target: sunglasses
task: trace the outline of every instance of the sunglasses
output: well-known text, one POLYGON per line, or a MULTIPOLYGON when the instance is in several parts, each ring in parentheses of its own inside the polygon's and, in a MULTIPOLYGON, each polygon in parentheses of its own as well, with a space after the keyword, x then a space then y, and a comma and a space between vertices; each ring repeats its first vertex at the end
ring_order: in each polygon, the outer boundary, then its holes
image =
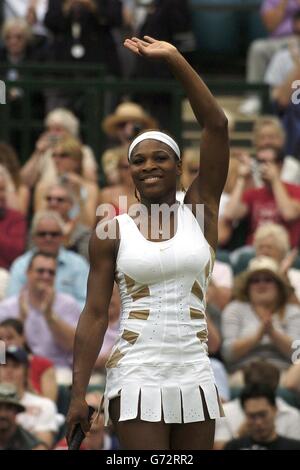
POLYGON ((56 273, 57 272, 53 269, 43 268, 36 268, 34 271, 39 274, 42 275, 46 273, 52 277, 54 277, 56 273))
POLYGON ((52 155, 53 158, 59 158, 63 159, 68 158, 73 156, 70 153, 66 152, 60 152, 62 153, 57 152, 53 152, 52 155))
POLYGON ((61 236, 61 232, 57 232, 43 231, 39 231, 38 233, 37 231, 35 235, 42 238, 48 237, 55 238, 59 238, 57 237, 61 236))
POLYGON ((47 196, 46 198, 47 202, 55 202, 62 203, 67 201, 67 199, 62 197, 47 196))
POLYGON ((276 281, 270 276, 255 276, 251 278, 250 277, 249 284, 267 283, 273 283, 276 281))

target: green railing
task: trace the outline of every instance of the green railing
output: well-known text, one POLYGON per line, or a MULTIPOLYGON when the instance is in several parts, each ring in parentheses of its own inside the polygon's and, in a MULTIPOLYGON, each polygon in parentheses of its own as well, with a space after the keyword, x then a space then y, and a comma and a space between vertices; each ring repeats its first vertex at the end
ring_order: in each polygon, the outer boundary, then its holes
MULTIPOLYGON (((91 65, 82 66, 49 64, 45 65, 35 64, 19 67, 21 79, 17 81, 6 81, 7 97, 11 88, 20 88, 23 92, 23 97, 19 101, 17 112, 15 104, 8 99, 6 105, 0 105, 0 139, 9 141, 13 135, 17 135, 20 158, 23 162, 28 158, 33 149, 33 142, 32 135, 36 136, 43 130, 43 121, 42 116, 35 117, 35 104, 33 100, 34 93, 42 93, 54 89, 64 93, 81 96, 82 106, 82 132, 85 142, 92 147, 96 155, 100 156, 104 147, 105 137, 102 132, 100 124, 105 115, 107 96, 119 97, 133 95, 138 92, 147 93, 165 92, 170 94, 171 98, 170 121, 170 130, 181 142, 182 128, 181 118, 182 114, 181 104, 185 96, 182 89, 175 80, 123 80, 104 77, 104 70, 91 65)), ((263 110, 267 111, 269 98, 267 85, 258 84, 249 85, 242 81, 209 80, 208 85, 215 94, 231 94, 238 95, 246 92, 255 91, 261 95, 263 103, 263 110)), ((0 77, 3 76, 3 70, 7 67, 0 65, 0 77)))

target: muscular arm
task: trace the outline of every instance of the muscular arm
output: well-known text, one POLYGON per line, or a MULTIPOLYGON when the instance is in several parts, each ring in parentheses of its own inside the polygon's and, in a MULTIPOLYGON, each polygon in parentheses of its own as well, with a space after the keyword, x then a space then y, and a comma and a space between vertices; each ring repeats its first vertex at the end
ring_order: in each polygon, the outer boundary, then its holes
POLYGON ((89 251, 91 267, 88 282, 87 300, 78 324, 75 337, 74 354, 73 379, 72 396, 80 399, 84 399, 92 370, 101 348, 108 323, 108 309, 113 287, 114 277, 115 256, 114 249, 114 240, 99 240, 95 232, 91 238, 89 251))
POLYGON ((288 3, 289 0, 280 0, 277 6, 274 6, 273 8, 266 11, 262 13, 261 17, 264 24, 267 30, 271 33, 278 27, 283 20, 284 19, 286 10, 288 3))
POLYGON ((216 249, 218 239, 217 228, 219 201, 227 177, 229 158, 229 151, 227 122, 227 118, 211 93, 195 70, 188 64, 181 54, 177 53, 171 55, 168 61, 170 67, 173 73, 181 83, 185 90, 193 110, 198 122, 202 128, 201 143, 201 165, 199 173, 190 187, 185 197, 185 203, 191 204, 194 209, 196 204, 204 204, 205 216, 205 236, 212 247, 216 249))

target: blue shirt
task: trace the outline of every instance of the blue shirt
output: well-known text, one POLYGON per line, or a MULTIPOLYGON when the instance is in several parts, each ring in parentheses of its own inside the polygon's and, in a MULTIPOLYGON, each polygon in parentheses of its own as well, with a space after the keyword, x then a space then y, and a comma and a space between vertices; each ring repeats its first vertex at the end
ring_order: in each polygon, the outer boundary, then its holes
MULTIPOLYGON (((83 308, 86 298, 87 278, 88 276, 89 266, 86 260, 81 256, 75 253, 62 248, 59 251, 55 284, 56 290, 59 292, 66 293, 74 297, 77 301, 81 308, 83 308)), ((26 284, 27 278, 26 274, 29 263, 35 251, 36 250, 29 250, 21 256, 16 259, 12 265, 10 271, 11 277, 8 285, 7 296, 18 295, 25 284, 26 284)))

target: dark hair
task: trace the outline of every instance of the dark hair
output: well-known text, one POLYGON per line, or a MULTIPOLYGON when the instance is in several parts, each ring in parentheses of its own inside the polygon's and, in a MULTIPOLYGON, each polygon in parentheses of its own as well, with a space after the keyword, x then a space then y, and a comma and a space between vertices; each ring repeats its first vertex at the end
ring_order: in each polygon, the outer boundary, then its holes
POLYGON ((265 361, 260 360, 258 361, 254 361, 244 367, 243 372, 244 377, 245 385, 248 386, 256 384, 263 384, 269 386, 275 392, 278 386, 280 377, 280 372, 278 368, 272 364, 265 361))
POLYGON ((274 390, 269 386, 265 384, 253 384, 245 387, 242 391, 240 397, 241 404, 243 409, 245 408, 245 404, 247 400, 253 399, 264 398, 268 401, 271 406, 276 407, 276 396, 274 390))
POLYGON ((261 151, 270 150, 274 153, 275 157, 275 160, 280 163, 284 162, 285 154, 283 150, 284 149, 280 149, 271 145, 267 145, 267 146, 262 147, 257 150, 257 154, 261 152, 261 151))
POLYGON ((37 251, 39 252, 35 252, 31 258, 28 266, 27 271, 30 270, 33 264, 34 260, 38 257, 42 257, 49 258, 55 260, 56 263, 57 261, 57 256, 53 254, 49 253, 41 252, 43 251, 37 251))
POLYGON ((13 318, 7 318, 0 323, 0 327, 11 327, 19 334, 17 335, 23 336, 24 332, 24 329, 23 324, 21 321, 21 320, 13 318))
MULTIPOLYGON (((24 326, 21 320, 14 318, 8 318, 0 322, 0 327, 10 327, 14 329, 19 336, 24 336, 24 326)), ((31 350, 25 340, 23 347, 26 351, 27 353, 31 353, 31 350)))

